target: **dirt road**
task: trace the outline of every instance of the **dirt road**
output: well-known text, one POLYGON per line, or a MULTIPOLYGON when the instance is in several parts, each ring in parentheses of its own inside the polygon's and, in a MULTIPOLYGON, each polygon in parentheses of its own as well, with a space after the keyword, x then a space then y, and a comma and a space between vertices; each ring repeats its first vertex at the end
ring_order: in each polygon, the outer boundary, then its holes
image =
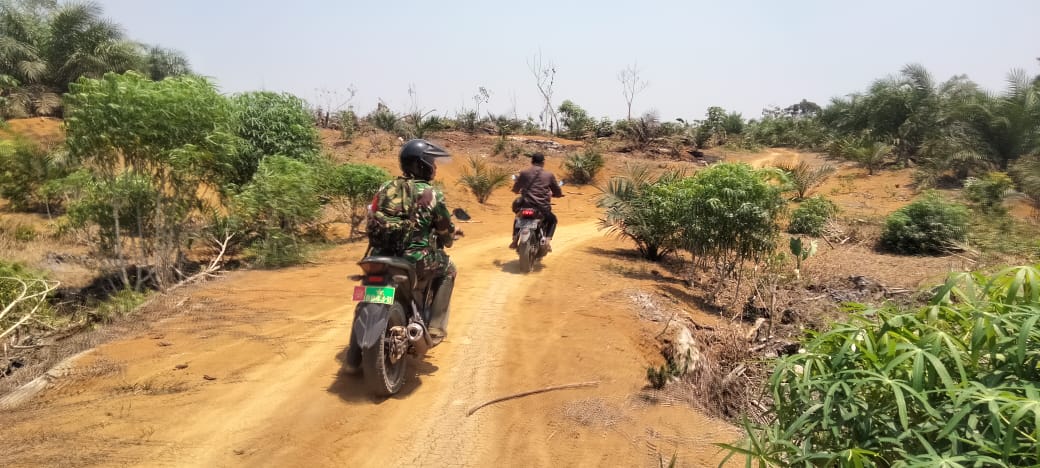
POLYGON ((617 276, 604 273, 602 252, 618 247, 588 222, 561 226, 543 269, 520 275, 507 239, 493 223, 467 225, 469 234, 451 253, 461 272, 453 303, 449 338, 423 362, 412 361, 412 375, 402 393, 387 400, 372 400, 358 378, 339 374, 354 304, 350 302, 350 280, 361 245, 349 245, 324 252, 318 265, 283 270, 239 272, 203 286, 173 304, 180 312, 134 336, 102 345, 84 357, 53 386, 22 407, 0 415, 0 466, 560 466, 653 466, 676 453, 684 466, 714 466, 719 455, 711 443, 732 441, 738 434, 728 425, 707 419, 688 407, 653 406, 633 396, 644 386, 646 365, 654 360, 655 350, 640 340, 642 326, 624 297, 618 296, 617 276), (548 393, 489 406, 467 418, 469 408, 496 397, 547 386, 598 380, 598 387, 548 393))

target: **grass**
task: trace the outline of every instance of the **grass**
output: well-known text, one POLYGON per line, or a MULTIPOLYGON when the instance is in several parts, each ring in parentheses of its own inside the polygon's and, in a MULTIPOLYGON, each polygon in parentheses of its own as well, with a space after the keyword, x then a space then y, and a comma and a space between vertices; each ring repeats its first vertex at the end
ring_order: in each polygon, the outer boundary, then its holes
POLYGON ((907 308, 892 306, 869 309, 808 338, 804 344, 805 352, 779 359, 766 388, 774 404, 764 425, 744 421, 748 437, 741 443, 725 446, 733 457, 744 457, 750 466, 1037 466, 1040 461, 1040 394, 1035 385, 1040 376, 1040 270, 1033 267, 1012 267, 989 276, 975 273, 953 273, 926 306, 907 308))

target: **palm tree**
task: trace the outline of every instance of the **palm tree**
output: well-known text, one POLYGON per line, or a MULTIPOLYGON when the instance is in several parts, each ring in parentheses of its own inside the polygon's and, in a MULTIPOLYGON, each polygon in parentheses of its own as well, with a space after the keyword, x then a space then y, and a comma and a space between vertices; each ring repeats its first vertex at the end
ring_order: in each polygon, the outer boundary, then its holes
POLYGON ((1010 73, 1008 79, 1008 89, 1000 96, 980 101, 971 107, 972 115, 969 123, 978 142, 978 148, 991 162, 1002 170, 1006 170, 1012 162, 1025 155, 1033 154, 1040 151, 1040 90, 1034 86, 1030 77, 1020 69, 1010 73))
POLYGON ((842 152, 845 157, 859 163, 860 165, 868 170, 868 175, 873 175, 876 169, 880 167, 883 163, 885 158, 893 152, 896 146, 876 141, 862 139, 858 141, 851 141, 843 145, 842 152))
POLYGON ((605 210, 604 216, 600 221, 600 228, 620 237, 629 239, 636 243, 638 251, 647 260, 658 261, 674 250, 675 237, 678 232, 677 225, 669 212, 662 207, 658 200, 648 199, 645 194, 654 186, 673 182, 680 179, 685 175, 681 172, 668 172, 655 176, 646 165, 629 165, 625 174, 613 177, 604 188, 600 189, 603 193, 596 205, 605 210))
POLYGON ((159 81, 167 77, 184 75, 192 73, 188 60, 181 52, 156 46, 149 46, 146 58, 146 75, 150 77, 153 81, 159 81))
POLYGON ((0 0, 0 79, 18 84, 4 92, 7 113, 15 116, 38 115, 53 115, 58 113, 61 104, 60 95, 68 91, 69 84, 83 76, 97 78, 107 72, 121 72, 137 70, 161 77, 188 72, 188 63, 181 54, 156 48, 146 52, 144 46, 127 39, 119 26, 102 17, 102 9, 95 3, 72 3, 59 5, 54 0, 0 0))

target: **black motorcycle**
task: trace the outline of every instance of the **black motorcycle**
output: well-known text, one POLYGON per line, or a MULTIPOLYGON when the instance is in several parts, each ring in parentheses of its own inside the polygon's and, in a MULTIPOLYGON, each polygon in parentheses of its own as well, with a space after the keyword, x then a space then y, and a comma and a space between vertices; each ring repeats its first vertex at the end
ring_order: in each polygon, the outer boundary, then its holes
MULTIPOLYGON (((433 279, 419 277, 413 264, 405 258, 381 256, 366 256, 359 263, 364 274, 360 275, 361 285, 355 287, 353 299, 360 302, 356 308, 348 353, 360 353, 360 368, 367 386, 378 396, 389 396, 399 392, 405 380, 407 355, 422 358, 429 349, 439 344, 441 339, 430 336, 428 328, 435 289, 433 279)), ((348 355, 348 362, 357 362, 357 355, 348 355)))
POLYGON ((516 214, 514 225, 517 232, 517 250, 521 270, 526 273, 531 271, 536 263, 548 253, 548 247, 545 242, 545 235, 543 227, 543 219, 539 210, 532 208, 521 208, 516 214))

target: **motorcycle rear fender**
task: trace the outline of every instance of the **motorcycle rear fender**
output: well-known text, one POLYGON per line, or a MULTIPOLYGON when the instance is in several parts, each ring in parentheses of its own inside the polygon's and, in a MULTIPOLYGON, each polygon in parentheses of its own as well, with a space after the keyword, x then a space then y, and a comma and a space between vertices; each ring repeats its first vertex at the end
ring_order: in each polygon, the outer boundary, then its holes
POLYGON ((368 349, 375 345, 384 333, 389 319, 390 310, 391 306, 385 304, 359 303, 356 310, 353 327, 355 336, 358 338, 358 343, 362 349, 368 349))
POLYGON ((519 233, 518 239, 518 243, 521 243, 528 242, 531 236, 532 232, 530 229, 524 228, 526 229, 522 229, 519 233))

